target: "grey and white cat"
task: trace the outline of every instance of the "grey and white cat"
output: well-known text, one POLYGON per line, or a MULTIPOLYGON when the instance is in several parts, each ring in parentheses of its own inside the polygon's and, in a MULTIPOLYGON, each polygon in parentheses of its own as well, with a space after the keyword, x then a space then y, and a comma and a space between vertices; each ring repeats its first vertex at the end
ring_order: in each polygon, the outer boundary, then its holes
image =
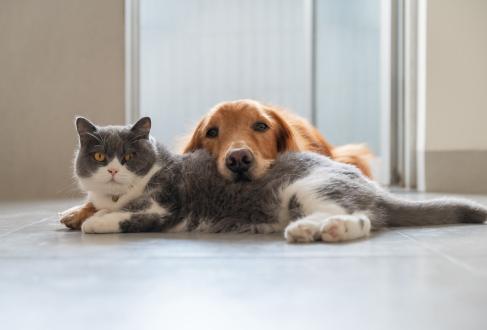
POLYGON ((393 196, 366 178, 354 167, 332 161, 326 157, 311 153, 288 153, 280 155, 263 177, 251 182, 229 182, 218 173, 215 162, 207 152, 201 151, 183 155, 175 155, 157 143, 149 136, 151 123, 149 118, 142 118, 135 125, 126 127, 116 126, 98 127, 81 117, 75 120, 80 142, 75 161, 75 172, 82 189, 87 192, 88 198, 99 211, 82 224, 83 233, 150 232, 178 232, 185 231, 270 233, 284 230, 286 239, 290 242, 308 242, 320 240, 329 242, 351 240, 368 236, 371 230, 386 226, 431 225, 462 223, 482 223, 487 220, 487 209, 480 205, 467 201, 448 199, 419 202, 404 201, 393 196))

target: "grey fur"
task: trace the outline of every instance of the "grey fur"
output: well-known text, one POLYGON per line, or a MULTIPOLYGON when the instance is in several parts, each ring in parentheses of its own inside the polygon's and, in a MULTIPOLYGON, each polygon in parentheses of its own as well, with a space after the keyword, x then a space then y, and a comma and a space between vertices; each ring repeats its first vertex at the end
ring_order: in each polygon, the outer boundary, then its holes
POLYGON ((138 212, 143 211, 147 209, 151 206, 151 200, 145 195, 133 200, 123 207, 123 210, 127 212, 138 212))
POLYGON ((307 215, 301 206, 302 202, 295 193, 284 206, 279 192, 298 180, 311 177, 316 185, 302 188, 313 193, 316 198, 324 203, 332 202, 342 207, 347 214, 362 212, 368 215, 374 228, 386 226, 430 225, 460 223, 483 223, 487 218, 487 209, 473 202, 447 199, 422 202, 406 201, 395 197, 362 175, 355 167, 335 162, 326 157, 312 153, 286 153, 279 156, 264 176, 251 182, 230 182, 219 175, 215 162, 207 152, 202 150, 183 155, 175 155, 148 138, 148 133, 141 138, 133 127, 92 127, 83 121, 80 135, 81 145, 76 160, 76 173, 80 176, 88 175, 95 167, 88 154, 97 148, 101 148, 110 157, 119 157, 128 149, 140 155, 135 163, 125 165, 137 175, 144 175, 155 165, 162 167, 150 180, 143 195, 125 205, 123 210, 127 212, 127 218, 119 224, 122 232, 138 232, 167 231, 184 222, 186 231, 203 230, 211 232, 259 232, 263 228, 278 228, 280 213, 285 206, 292 221, 307 215), (169 212, 163 214, 148 213, 147 209, 155 202, 169 212))
POLYGON ((295 219, 301 218, 305 216, 303 208, 296 195, 293 195, 289 200, 288 206, 288 210, 290 218, 295 219))

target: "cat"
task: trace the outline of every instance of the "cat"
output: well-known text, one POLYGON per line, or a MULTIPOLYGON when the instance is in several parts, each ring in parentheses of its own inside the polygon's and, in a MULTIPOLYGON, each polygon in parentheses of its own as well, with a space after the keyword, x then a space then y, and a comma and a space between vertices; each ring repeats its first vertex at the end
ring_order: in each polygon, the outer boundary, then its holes
POLYGON ((79 145, 75 159, 75 173, 81 188, 98 211, 84 222, 81 229, 85 233, 172 232, 193 231, 216 232, 243 232, 262 233, 283 232, 287 242, 306 242, 319 241, 332 242, 352 240, 367 237, 373 229, 389 226, 432 225, 462 223, 484 223, 487 219, 487 208, 473 202, 455 199, 442 199, 418 202, 403 200, 392 195, 364 176, 353 166, 335 162, 324 156, 313 153, 284 153, 278 157, 264 176, 252 182, 231 182, 219 175, 214 159, 204 150, 182 155, 173 154, 150 137, 151 119, 145 116, 131 126, 110 126, 100 127, 79 116, 76 120, 76 127, 79 137, 79 145))

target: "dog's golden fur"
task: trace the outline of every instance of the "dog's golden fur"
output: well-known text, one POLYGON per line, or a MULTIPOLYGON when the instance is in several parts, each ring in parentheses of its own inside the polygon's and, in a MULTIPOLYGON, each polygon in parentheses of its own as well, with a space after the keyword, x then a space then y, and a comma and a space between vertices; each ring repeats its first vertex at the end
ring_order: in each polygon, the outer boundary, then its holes
POLYGON ((200 149, 206 149, 213 155, 217 162, 219 171, 223 176, 230 178, 231 174, 225 165, 225 160, 229 151, 240 148, 248 149, 253 155, 255 163, 250 171, 250 175, 255 178, 261 176, 280 152, 289 151, 311 151, 326 155, 337 161, 354 165, 360 169, 366 176, 371 177, 371 171, 368 163, 371 153, 365 145, 349 145, 334 147, 326 141, 324 137, 306 120, 276 107, 265 105, 253 100, 239 100, 228 102, 219 103, 200 121, 183 149, 185 153, 200 149), (252 126, 258 122, 264 123, 270 128, 264 132, 255 131, 252 126), (218 137, 207 137, 208 130, 216 127, 219 131, 218 137))
POLYGON ((97 210, 91 202, 86 202, 84 205, 78 206, 65 211, 61 213, 61 222, 66 226, 71 229, 80 230, 83 222, 88 218, 95 214, 97 210))

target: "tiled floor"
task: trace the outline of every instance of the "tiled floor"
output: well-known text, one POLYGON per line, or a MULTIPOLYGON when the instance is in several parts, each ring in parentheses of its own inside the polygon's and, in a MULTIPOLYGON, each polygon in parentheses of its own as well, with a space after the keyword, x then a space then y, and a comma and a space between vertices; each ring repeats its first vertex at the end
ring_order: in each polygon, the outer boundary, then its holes
MULTIPOLYGON (((487 329, 487 225, 465 225, 444 227, 395 229, 376 233, 370 239, 344 244, 287 245, 280 235, 125 234, 117 235, 86 235, 63 228, 57 221, 56 212, 72 205, 73 201, 35 203, 0 204, 0 329, 292 329, 487 329)), ((487 197, 477 196, 477 200, 487 204, 487 197)), ((410 198, 424 197, 417 194, 409 194, 410 198)))

